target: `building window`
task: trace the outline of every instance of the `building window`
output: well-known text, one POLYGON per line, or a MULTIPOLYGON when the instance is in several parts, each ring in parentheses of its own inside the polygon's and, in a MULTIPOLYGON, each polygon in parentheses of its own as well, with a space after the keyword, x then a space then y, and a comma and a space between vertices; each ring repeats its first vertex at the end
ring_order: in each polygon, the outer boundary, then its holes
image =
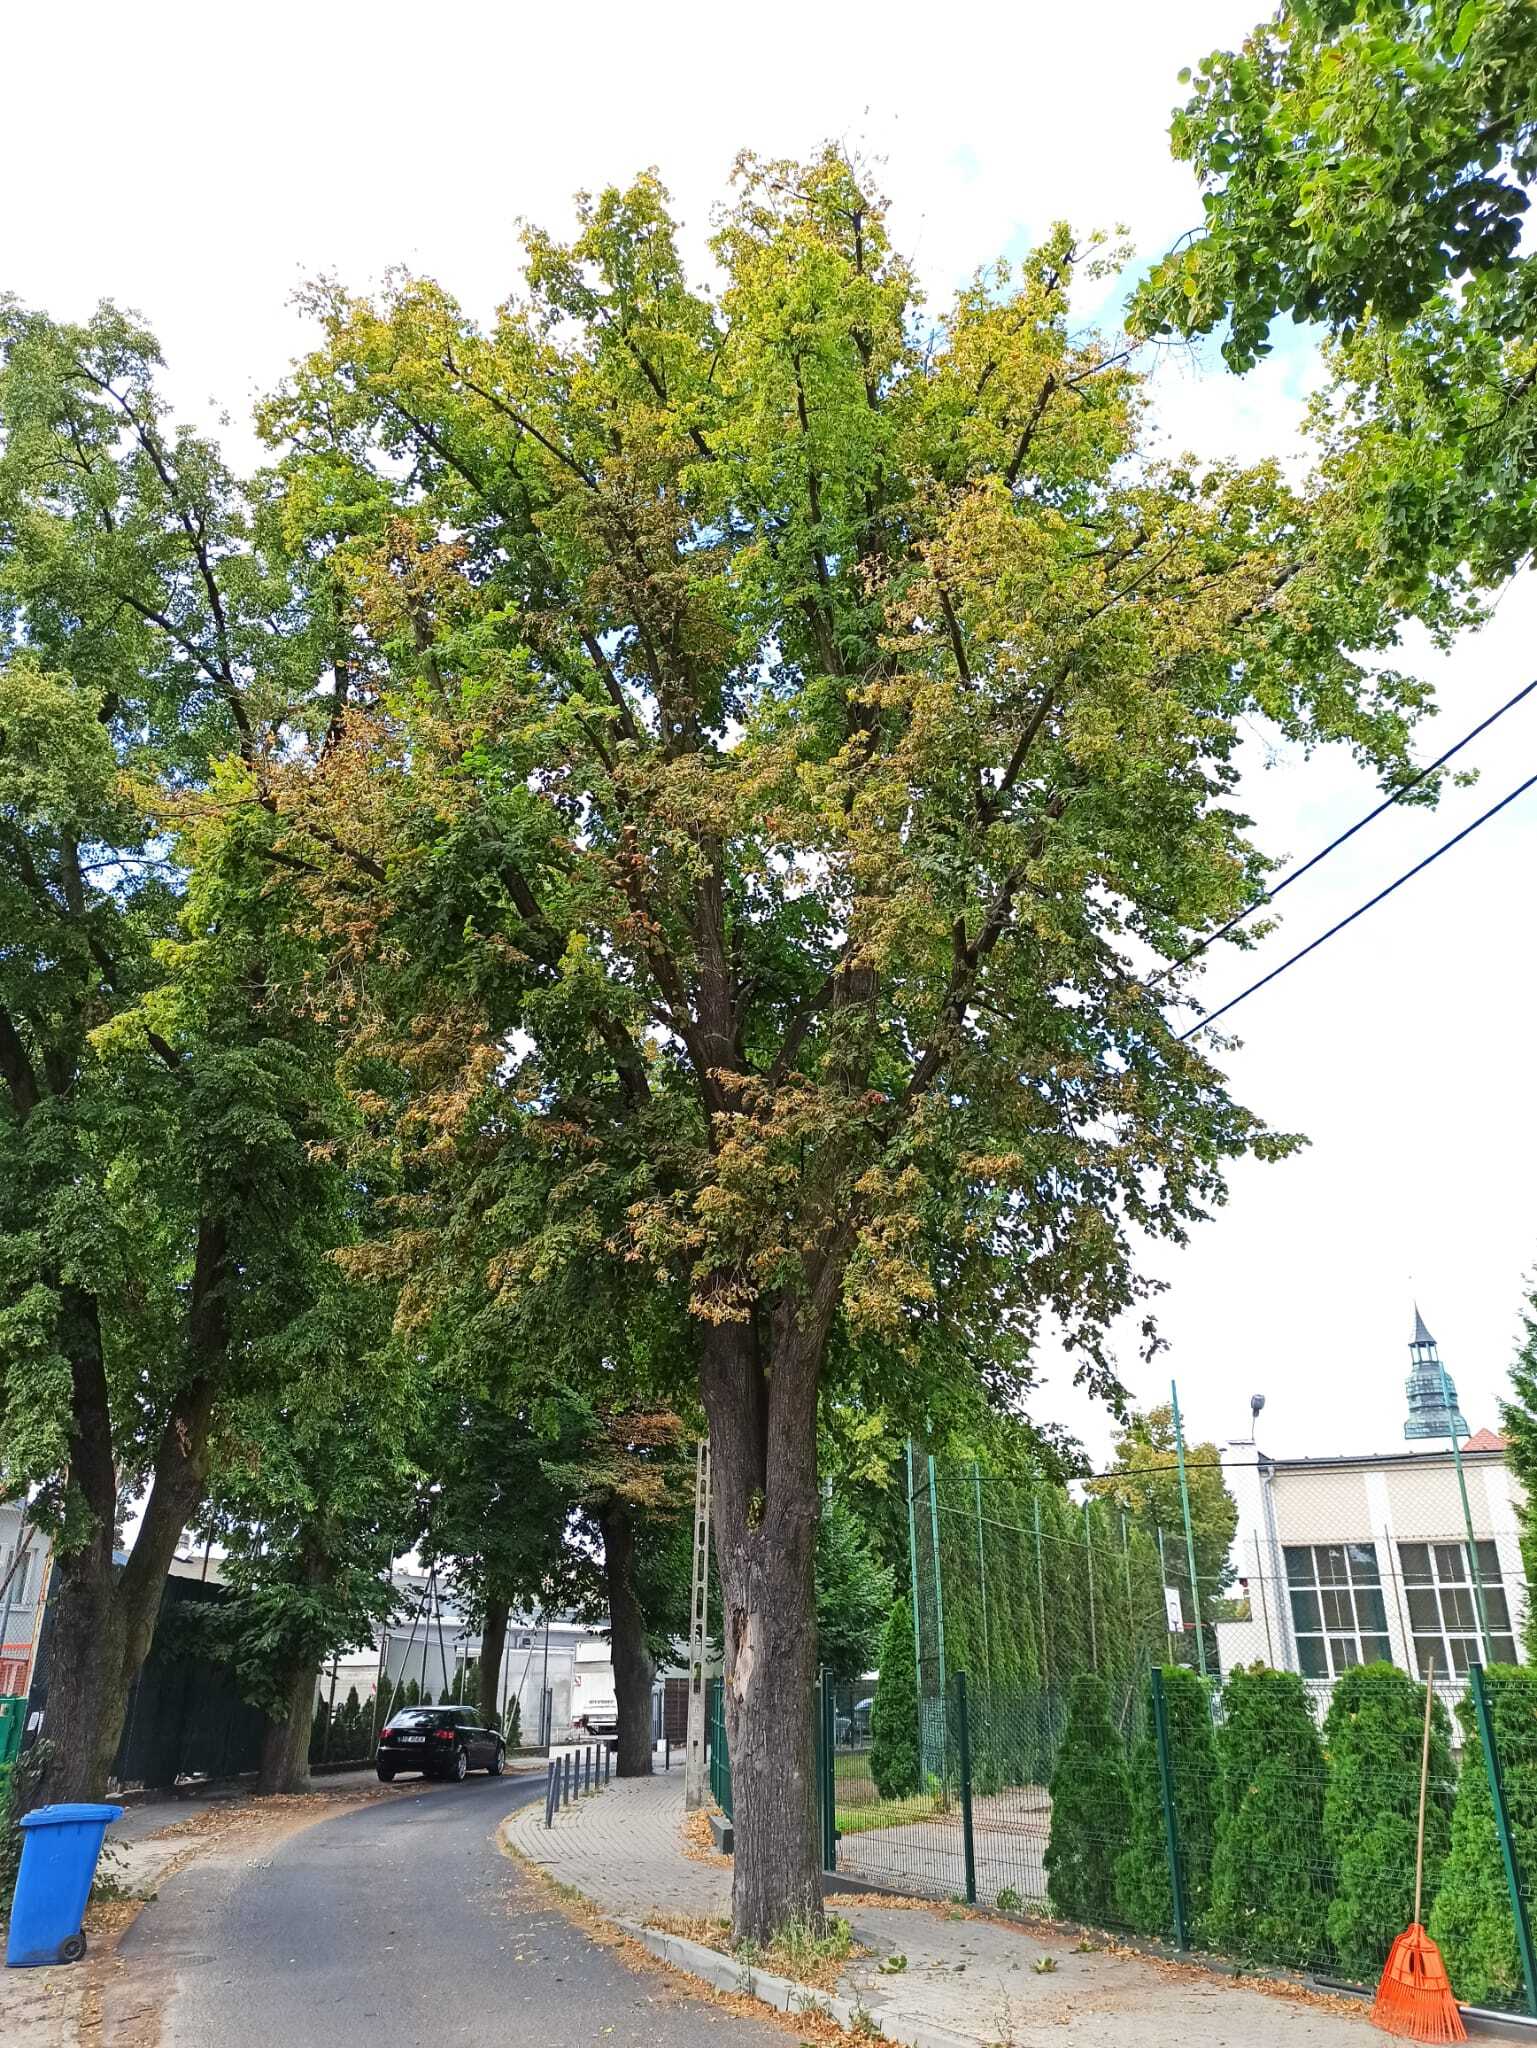
MULTIPOLYGON (((1433 1658, 1439 1676, 1465 1673, 1472 1662, 1484 1662, 1475 1586, 1469 1568, 1466 1543, 1400 1543, 1400 1560, 1418 1671, 1424 1677, 1433 1658)), ((1516 1651, 1496 1545, 1491 1541, 1478 1541, 1477 1556, 1490 1638, 1488 1662, 1515 1663, 1516 1651)))
POLYGON ((1293 1628, 1301 1673, 1310 1678, 1330 1679, 1357 1665, 1391 1658, 1387 1622, 1375 1544, 1365 1543, 1284 1547, 1293 1628))

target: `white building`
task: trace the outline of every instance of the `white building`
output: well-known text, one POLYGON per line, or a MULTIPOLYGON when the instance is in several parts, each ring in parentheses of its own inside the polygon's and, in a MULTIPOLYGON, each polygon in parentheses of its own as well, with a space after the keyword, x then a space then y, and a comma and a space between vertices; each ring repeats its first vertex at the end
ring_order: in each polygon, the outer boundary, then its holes
POLYGON ((0 1505, 0 1696, 25 1695, 29 1689, 50 1566, 50 1547, 46 1536, 34 1526, 25 1525, 23 1504, 0 1505))
POLYGON ((1230 1444, 1225 1462, 1226 1480, 1238 1503, 1237 1567, 1250 1618, 1217 1624, 1221 1669, 1256 1661, 1299 1672, 1322 1689, 1356 1664, 1386 1659, 1411 1672, 1457 1682, 1471 1663, 1521 1662, 1528 1600, 1519 1536, 1522 1491, 1504 1461, 1504 1440, 1485 1429, 1470 1436, 1428 1330, 1416 1311, 1405 1439, 1416 1447, 1380 1455, 1270 1459, 1253 1443, 1230 1444), (1461 1451, 1462 1487, 1451 1448, 1454 1427, 1461 1451))

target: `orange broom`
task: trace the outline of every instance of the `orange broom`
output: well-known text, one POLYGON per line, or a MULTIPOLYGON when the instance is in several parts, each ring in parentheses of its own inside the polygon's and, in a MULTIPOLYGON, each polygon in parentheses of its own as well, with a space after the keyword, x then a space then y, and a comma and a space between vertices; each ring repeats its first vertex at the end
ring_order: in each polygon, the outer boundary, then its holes
POLYGON ((1467 2035, 1439 1948, 1420 1923, 1434 1667, 1433 1654, 1426 1675, 1426 1701, 1419 1803, 1414 1922, 1395 1940, 1382 1973, 1372 2011, 1374 2023, 1391 2034, 1426 2043, 1465 2042, 1467 2035))

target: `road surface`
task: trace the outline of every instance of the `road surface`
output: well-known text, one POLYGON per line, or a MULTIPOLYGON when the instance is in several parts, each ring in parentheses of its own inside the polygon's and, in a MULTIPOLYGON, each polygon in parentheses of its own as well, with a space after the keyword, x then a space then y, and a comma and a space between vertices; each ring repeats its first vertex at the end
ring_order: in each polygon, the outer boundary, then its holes
POLYGON ((631 1970, 550 1905, 537 1883, 498 1852, 494 1831, 507 1812, 544 1794, 542 1777, 511 1776, 409 1790, 306 1828, 257 1853, 214 1850, 169 1880, 124 1938, 103 2013, 105 2040, 177 2048, 452 2048, 521 2042, 531 2048, 642 2048, 784 2048, 781 2032, 684 1994, 664 1977, 631 1970))

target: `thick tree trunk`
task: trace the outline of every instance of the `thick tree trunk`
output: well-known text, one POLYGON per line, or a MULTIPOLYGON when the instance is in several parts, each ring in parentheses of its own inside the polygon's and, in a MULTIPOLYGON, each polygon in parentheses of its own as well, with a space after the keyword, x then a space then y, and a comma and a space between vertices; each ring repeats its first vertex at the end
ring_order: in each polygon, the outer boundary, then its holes
POLYGON ((507 1598, 487 1592, 479 1666, 479 1686, 478 1709, 482 1726, 491 1726, 501 1707, 500 1688, 510 1606, 507 1598))
POLYGON ((637 1777, 651 1774, 653 1767, 652 1708, 654 1665, 647 1646, 644 1617, 634 1589, 635 1523, 630 1504, 615 1500, 602 1510, 599 1518, 603 1534, 618 1722, 616 1768, 619 1777, 637 1777))
POLYGON ((706 1333, 701 1384, 710 1425, 714 1544, 720 1584, 725 1665, 724 1708, 732 1774, 735 1842, 732 1927, 737 1940, 767 1943, 790 1922, 820 1923, 822 1891, 816 1812, 814 1709, 816 1658, 814 1559, 817 1515, 816 1412, 820 1340, 809 1336, 789 1310, 779 1312, 762 1342, 753 1326, 719 1325, 706 1333))
POLYGON ((309 1772, 309 1748, 312 1735, 317 1666, 307 1659, 293 1668, 284 1687, 282 1706, 278 1715, 269 1719, 262 1746, 256 1790, 262 1794, 301 1792, 307 1787, 309 1772))
POLYGON ((130 1691, 151 1646, 169 1568, 184 1528, 203 1498, 216 1369, 227 1347, 227 1323, 223 1296, 227 1242, 222 1224, 206 1219, 199 1233, 188 1318, 189 1343, 210 1369, 184 1387, 173 1402, 156 1452, 151 1489, 131 1553, 119 1572, 113 1562, 117 1483, 109 1399, 96 1300, 77 1290, 63 1289, 60 1334, 72 1364, 71 1490, 80 1496, 90 1523, 84 1543, 60 1549, 56 1564, 57 1590, 48 1648, 46 1708, 42 1733, 53 1752, 34 1792, 33 1804, 100 1800, 104 1796, 122 1733, 130 1691))

